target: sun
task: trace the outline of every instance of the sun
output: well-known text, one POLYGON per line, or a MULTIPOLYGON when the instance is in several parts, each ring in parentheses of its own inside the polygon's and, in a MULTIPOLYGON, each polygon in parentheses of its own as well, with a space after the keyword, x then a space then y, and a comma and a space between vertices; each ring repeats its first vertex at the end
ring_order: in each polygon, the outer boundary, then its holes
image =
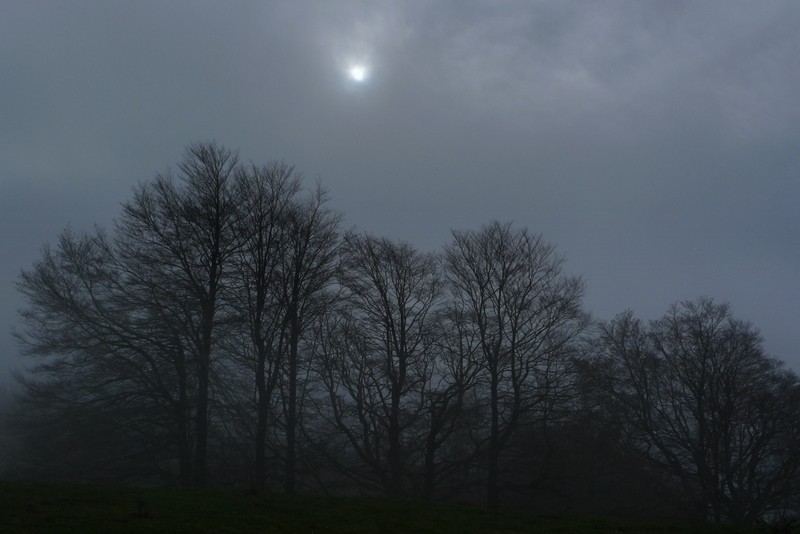
POLYGON ((354 64, 348 68, 348 73, 351 79, 356 82, 361 83, 365 82, 367 80, 369 73, 368 69, 365 65, 361 64, 354 64))

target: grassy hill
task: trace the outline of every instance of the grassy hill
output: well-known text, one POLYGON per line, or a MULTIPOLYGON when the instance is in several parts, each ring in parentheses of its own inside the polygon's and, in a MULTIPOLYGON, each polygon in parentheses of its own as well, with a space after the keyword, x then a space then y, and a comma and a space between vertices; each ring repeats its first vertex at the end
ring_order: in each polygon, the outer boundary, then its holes
POLYGON ((578 532, 610 533, 623 532, 652 533, 685 532, 754 533, 767 531, 754 527, 675 523, 667 524, 620 519, 594 519, 535 515, 522 510, 502 510, 498 512, 475 506, 438 504, 365 498, 339 498, 320 496, 288 496, 280 494, 251 495, 235 491, 184 491, 169 489, 143 489, 114 486, 53 485, 0 482, 0 532, 222 532, 306 532, 311 533, 368 532, 578 532))

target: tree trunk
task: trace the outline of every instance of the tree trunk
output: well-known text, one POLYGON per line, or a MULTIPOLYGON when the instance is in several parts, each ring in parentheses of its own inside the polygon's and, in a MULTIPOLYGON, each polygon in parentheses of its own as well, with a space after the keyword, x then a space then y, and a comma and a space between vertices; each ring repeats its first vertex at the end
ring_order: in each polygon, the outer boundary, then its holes
POLYGON ((389 439, 388 458, 390 473, 390 485, 389 490, 390 496, 397 498, 402 496, 403 491, 402 476, 402 464, 400 434, 400 426, 399 415, 400 409, 399 402, 400 400, 399 387, 395 384, 392 391, 392 402, 389 420, 389 439))
POLYGON ((288 494, 293 494, 295 491, 296 479, 296 437, 297 415, 297 385, 298 349, 300 333, 300 328, 299 321, 294 310, 294 317, 292 317, 290 329, 290 349, 288 365, 289 383, 289 390, 287 412, 287 439, 286 478, 285 489, 288 494))
POLYGON ((196 433, 195 469, 194 486, 200 488, 205 487, 207 480, 207 446, 208 424, 208 365, 203 361, 199 367, 198 388, 198 403, 196 415, 196 433))
POLYGON ((256 374, 257 402, 257 421, 255 453, 253 490, 259 492, 265 490, 266 466, 266 449, 265 451, 267 426, 268 399, 266 390, 265 365, 266 356, 262 346, 258 346, 258 361, 256 374))
POLYGON ((207 444, 209 425, 209 416, 208 411, 211 340, 213 317, 213 308, 212 311, 204 313, 202 325, 200 353, 198 357, 198 397, 197 402, 196 425, 195 478, 195 486, 201 488, 207 486, 207 444))
POLYGON ((491 369, 491 426, 489 443, 488 460, 487 495, 487 505, 491 508, 497 508, 499 499, 499 478, 498 474, 499 466, 499 407, 498 378, 496 369, 491 369))
POLYGON ((436 467, 435 462, 436 442, 436 433, 432 430, 428 435, 426 442, 426 446, 424 462, 424 472, 422 496, 424 500, 430 500, 432 497, 435 485, 436 467))
POLYGON ((179 353, 177 368, 179 394, 177 410, 177 432, 176 436, 179 459, 179 483, 181 488, 188 488, 191 484, 191 464, 188 427, 189 421, 187 391, 187 380, 184 361, 182 353, 179 353))

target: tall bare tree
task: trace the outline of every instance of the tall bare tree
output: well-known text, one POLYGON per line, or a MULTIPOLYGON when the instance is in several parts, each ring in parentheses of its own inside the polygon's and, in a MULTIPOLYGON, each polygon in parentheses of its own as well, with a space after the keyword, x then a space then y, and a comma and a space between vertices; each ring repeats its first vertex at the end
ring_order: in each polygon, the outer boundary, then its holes
POLYGON ((568 346, 585 327, 587 319, 580 309, 584 283, 579 279, 561 274, 563 259, 538 235, 531 234, 526 230, 513 230, 511 225, 495 222, 477 231, 453 231, 453 242, 445 248, 447 275, 453 299, 463 318, 473 324, 480 338, 478 356, 482 372, 488 385, 490 418, 486 447, 487 461, 487 503, 495 508, 499 501, 499 471, 500 455, 522 416, 555 392, 549 390, 551 372, 559 373, 559 362, 564 362, 568 346))
POLYGON ((435 255, 419 253, 409 245, 367 235, 350 234, 345 239, 342 249, 342 267, 339 281, 345 292, 344 297, 348 310, 345 328, 339 329, 340 342, 337 350, 324 354, 322 372, 333 406, 332 416, 337 428, 345 434, 362 460, 372 467, 373 474, 388 495, 403 496, 408 491, 409 457, 418 448, 417 435, 408 435, 423 410, 423 392, 430 381, 433 370, 434 312, 440 302, 442 283, 435 255), (357 420, 359 429, 352 428, 357 420))
POLYGON ((434 343, 431 349, 431 369, 427 376, 427 383, 422 391, 422 415, 419 419, 424 423, 422 434, 424 438, 421 497, 431 499, 436 488, 474 459, 474 451, 463 443, 454 443, 453 437, 470 433, 476 422, 480 422, 479 414, 481 406, 476 400, 477 378, 481 368, 477 356, 479 348, 479 338, 473 324, 461 315, 463 311, 446 302, 434 325, 434 343))
POLYGON ((247 342, 241 346, 246 363, 255 377, 256 417, 254 475, 254 490, 263 490, 265 486, 266 466, 266 441, 270 403, 283 370, 283 358, 287 343, 286 328, 287 314, 279 274, 285 255, 289 253, 288 218, 292 210, 297 209, 295 196, 300 192, 301 182, 293 167, 283 163, 274 163, 269 165, 243 168, 237 174, 235 195, 238 200, 241 214, 236 227, 236 236, 241 246, 234 258, 235 268, 236 301, 233 306, 239 311, 245 328, 247 342))
POLYGON ((297 434, 301 407, 298 388, 301 372, 300 348, 304 332, 317 316, 329 308, 333 297, 329 290, 337 268, 340 215, 326 207, 327 193, 319 186, 306 199, 294 204, 286 217, 286 247, 279 269, 279 280, 282 304, 285 311, 284 321, 287 342, 284 364, 283 403, 286 431, 286 453, 285 488, 288 493, 294 493, 296 486, 297 458, 297 434))
MULTIPOLYGON (((20 377, 24 393, 24 422, 37 419, 54 430, 43 445, 59 443, 66 449, 86 451, 85 464, 99 462, 96 476, 116 469, 133 475, 168 471, 161 460, 172 461, 168 451, 178 452, 182 477, 191 453, 183 445, 186 436, 181 409, 184 402, 175 385, 180 376, 180 362, 176 355, 172 327, 151 308, 142 304, 143 298, 131 287, 131 281, 113 244, 101 230, 79 236, 68 230, 61 234, 57 248, 46 248, 31 270, 22 272, 18 286, 28 304, 20 313, 25 328, 16 332, 24 353, 44 358, 29 377, 20 377), (136 460, 127 467, 117 458, 109 458, 109 450, 120 456, 120 448, 136 443, 137 453, 127 452, 127 457, 136 460), (78 432, 80 427, 91 428, 92 432, 78 432)), ((55 475, 56 469, 46 461, 42 462, 55 475)))
POLYGON ((800 382, 795 374, 781 369, 780 363, 764 355, 759 334, 750 324, 733 317, 728 306, 704 299, 673 305, 663 318, 646 326, 628 311, 603 326, 600 346, 606 366, 602 390, 612 396, 616 413, 630 443, 647 458, 668 485, 675 480, 673 489, 686 499, 699 515, 717 521, 753 521, 765 513, 776 513, 781 505, 798 498, 798 470, 800 466, 800 382))
POLYGON ((212 358, 220 310, 224 304, 226 276, 232 255, 236 252, 238 244, 234 234, 239 212, 233 194, 233 178, 237 163, 237 156, 229 150, 213 143, 195 143, 188 148, 179 168, 178 182, 170 175, 160 175, 152 182, 141 185, 135 192, 133 200, 123 204, 123 213, 118 229, 128 260, 149 267, 151 280, 157 281, 162 290, 166 285, 171 288, 170 294, 181 308, 187 343, 196 369, 197 381, 195 420, 195 449, 194 484, 203 487, 207 481, 207 455, 209 424, 209 398, 212 358))

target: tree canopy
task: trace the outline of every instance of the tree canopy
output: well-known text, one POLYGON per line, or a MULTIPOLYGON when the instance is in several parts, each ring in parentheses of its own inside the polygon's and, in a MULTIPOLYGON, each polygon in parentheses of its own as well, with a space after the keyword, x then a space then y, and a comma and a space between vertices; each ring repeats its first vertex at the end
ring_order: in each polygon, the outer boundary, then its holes
POLYGON ((565 259, 539 234, 494 221, 475 230, 457 230, 439 252, 421 252, 409 243, 341 228, 342 216, 329 208, 323 187, 305 188, 301 175, 287 163, 241 164, 235 152, 214 143, 190 144, 174 173, 161 174, 135 188, 112 229, 65 230, 19 278, 18 289, 26 300, 15 337, 34 365, 18 378, 22 388, 12 415, 15 450, 9 474, 53 480, 116 480, 193 486, 232 485, 264 490, 384 493, 392 497, 484 501, 491 506, 514 504, 600 513, 612 506, 626 513, 680 514, 717 521, 747 521, 776 516, 797 507, 800 489, 800 384, 796 375, 763 351, 761 337, 753 325, 734 317, 729 306, 706 298, 675 303, 661 319, 646 323, 627 311, 608 322, 593 320, 583 308, 584 281, 563 271, 565 259))

